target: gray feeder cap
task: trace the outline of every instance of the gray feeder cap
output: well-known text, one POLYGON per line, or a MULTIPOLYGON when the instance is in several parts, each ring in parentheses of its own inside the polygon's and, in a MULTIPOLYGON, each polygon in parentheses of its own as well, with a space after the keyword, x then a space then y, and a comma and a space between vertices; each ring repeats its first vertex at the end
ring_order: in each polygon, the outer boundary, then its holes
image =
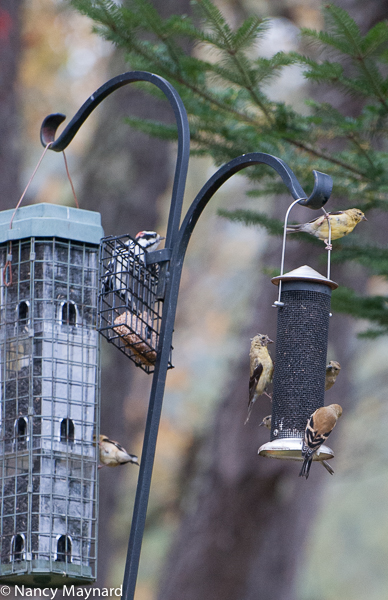
MULTIPOLYGON (((303 440, 302 438, 282 438, 282 439, 270 441, 260 447, 257 453, 261 456, 285 460, 303 461, 303 458, 301 453, 303 440)), ((328 460, 334 457, 333 451, 327 446, 323 444, 313 455, 313 461, 319 461, 328 460)))
POLYGON ((307 265, 304 265, 283 275, 272 278, 271 280, 273 284, 278 285, 280 281, 302 281, 320 283, 328 286, 332 289, 336 289, 339 285, 333 281, 328 279, 307 265))
POLYGON ((99 245, 104 233, 101 223, 101 215, 97 212, 48 203, 40 203, 19 208, 16 213, 10 230, 10 222, 15 209, 0 211, 0 244, 9 240, 21 239, 33 237, 56 237, 70 240, 99 245))

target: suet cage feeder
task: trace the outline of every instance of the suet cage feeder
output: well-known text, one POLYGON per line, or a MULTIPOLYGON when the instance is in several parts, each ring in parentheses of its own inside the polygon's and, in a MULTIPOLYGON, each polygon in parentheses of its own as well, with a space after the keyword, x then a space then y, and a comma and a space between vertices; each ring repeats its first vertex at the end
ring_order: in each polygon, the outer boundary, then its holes
POLYGON ((92 436, 98 433, 99 399, 99 338, 96 328, 98 273, 98 246, 103 233, 98 213, 49 204, 38 204, 17 209, 11 228, 12 209, 0 213, 1 309, 0 339, 1 415, 0 463, 1 504, 0 525, 1 531, 0 582, 14 584, 25 584, 35 587, 90 583, 96 579, 97 451, 92 436))
MULTIPOLYGON (((156 362, 162 316, 164 293, 163 278, 161 278, 161 266, 152 259, 160 257, 160 252, 147 252, 134 240, 129 235, 115 237, 111 236, 101 240, 100 251, 100 279, 98 309, 98 330, 107 340, 118 348, 139 367, 147 373, 153 373, 156 362)), ((171 351, 168 368, 172 368, 171 351)))
MULTIPOLYGON (((278 313, 275 362, 272 403, 271 441, 258 448, 259 455, 278 459, 303 460, 301 451, 307 420, 316 409, 324 405, 325 381, 331 294, 338 286, 335 282, 323 276, 309 266, 305 265, 292 271, 273 278, 272 283, 282 287, 277 304, 278 313)), ((322 445, 314 455, 313 460, 327 460, 334 456, 333 452, 327 445, 322 445)))

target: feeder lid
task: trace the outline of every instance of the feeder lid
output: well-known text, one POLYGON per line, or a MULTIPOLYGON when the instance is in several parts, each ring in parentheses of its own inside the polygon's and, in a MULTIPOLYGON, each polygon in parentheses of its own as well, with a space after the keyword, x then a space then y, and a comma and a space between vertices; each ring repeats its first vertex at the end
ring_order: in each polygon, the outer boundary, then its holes
POLYGON ((304 265, 283 275, 272 278, 271 280, 273 284, 278 285, 280 281, 304 281, 320 283, 328 286, 335 290, 338 286, 338 284, 322 275, 307 265, 304 265))
MULTIPOLYGON (((266 443, 259 448, 258 453, 261 456, 285 460, 291 460, 300 461, 304 460, 301 453, 303 440, 302 438, 281 438, 283 439, 274 440, 266 443)), ((318 450, 313 455, 313 461, 319 461, 328 460, 334 457, 333 451, 326 445, 322 444, 318 450)))
POLYGON ((55 237, 99 245, 104 233, 101 223, 101 215, 97 212, 59 205, 46 203, 40 203, 18 208, 16 212, 10 230, 10 224, 14 209, 0 211, 0 243, 12 240, 34 237, 55 237))

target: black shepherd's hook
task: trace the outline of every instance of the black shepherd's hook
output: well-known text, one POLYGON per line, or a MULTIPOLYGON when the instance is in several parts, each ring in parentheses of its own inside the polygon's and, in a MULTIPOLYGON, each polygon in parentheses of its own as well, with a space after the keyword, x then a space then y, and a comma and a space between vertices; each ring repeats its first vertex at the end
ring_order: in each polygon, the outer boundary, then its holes
POLYGON ((179 95, 173 86, 165 79, 152 73, 140 71, 133 71, 122 74, 111 79, 103 85, 87 99, 56 141, 55 134, 60 124, 66 119, 65 115, 58 113, 47 115, 42 124, 40 134, 41 144, 46 147, 51 141, 50 150, 60 152, 64 150, 72 140, 82 125, 94 109, 108 96, 116 90, 128 84, 140 81, 149 82, 156 86, 164 93, 174 112, 178 130, 178 144, 177 157, 170 212, 166 237, 166 247, 170 248, 174 245, 179 226, 188 166, 190 147, 190 134, 186 110, 179 95))
POLYGON ((325 174, 313 170, 314 186, 311 195, 307 196, 290 168, 280 159, 271 155, 262 153, 250 153, 237 157, 219 169, 204 185, 192 203, 180 227, 181 211, 189 158, 190 135, 186 111, 178 92, 163 78, 147 72, 135 71, 115 77, 99 88, 83 105, 56 141, 55 138, 56 130, 66 117, 60 114, 49 115, 43 122, 41 130, 41 141, 44 146, 51 142, 50 150, 62 151, 70 142, 88 116, 101 101, 115 90, 129 83, 140 81, 150 82, 163 91, 174 111, 178 129, 178 152, 166 239, 165 249, 147 254, 147 263, 162 262, 167 266, 168 274, 164 300, 157 358, 154 371, 144 438, 140 470, 136 493, 123 585, 122 600, 133 600, 134 596, 151 482, 157 438, 173 333, 182 266, 188 243, 195 226, 206 205, 217 190, 233 175, 249 166, 262 164, 271 167, 278 173, 294 199, 299 199, 299 204, 314 209, 321 209, 329 198, 332 190, 332 178, 325 174))

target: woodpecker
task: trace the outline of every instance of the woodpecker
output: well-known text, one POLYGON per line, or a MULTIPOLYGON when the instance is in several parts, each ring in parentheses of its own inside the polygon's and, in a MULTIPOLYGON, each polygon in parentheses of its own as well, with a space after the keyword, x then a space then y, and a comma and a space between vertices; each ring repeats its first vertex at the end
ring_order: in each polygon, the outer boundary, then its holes
POLYGON ((151 252, 157 249, 161 241, 166 238, 153 231, 141 231, 135 236, 135 241, 131 239, 119 244, 116 248, 105 272, 103 279, 104 292, 107 293, 113 291, 117 293, 124 302, 126 302, 127 291, 129 287, 127 275, 130 275, 134 268, 134 262, 133 257, 138 257, 137 261, 144 263, 144 252, 151 252))

